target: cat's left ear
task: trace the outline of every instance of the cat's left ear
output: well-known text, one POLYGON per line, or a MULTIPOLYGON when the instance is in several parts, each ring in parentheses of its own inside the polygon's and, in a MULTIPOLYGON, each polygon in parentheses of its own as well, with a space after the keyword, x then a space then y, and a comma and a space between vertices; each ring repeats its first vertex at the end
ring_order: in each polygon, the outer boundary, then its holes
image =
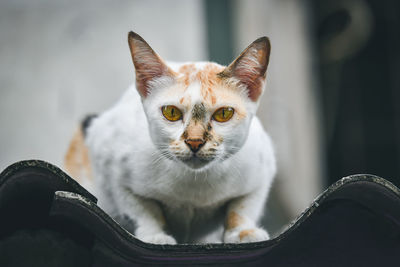
POLYGON ((147 97, 149 93, 149 83, 156 78, 164 77, 168 77, 172 78, 175 74, 154 51, 142 37, 137 34, 133 32, 129 32, 128 37, 128 41, 136 73, 136 85, 137 89, 142 97, 147 97))
POLYGON ((266 76, 266 72, 269 61, 271 47, 269 39, 266 37, 261 37, 248 46, 226 69, 218 75, 222 78, 234 78, 248 90, 248 95, 251 100, 255 102, 258 100, 262 93, 266 76))

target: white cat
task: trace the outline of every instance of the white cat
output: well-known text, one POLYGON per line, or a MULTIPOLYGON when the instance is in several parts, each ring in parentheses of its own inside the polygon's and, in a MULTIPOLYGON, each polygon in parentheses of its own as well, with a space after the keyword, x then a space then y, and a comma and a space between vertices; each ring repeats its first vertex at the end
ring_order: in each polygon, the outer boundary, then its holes
POLYGON ((66 156, 66 167, 72 175, 78 176, 77 167, 90 161, 94 174, 92 179, 80 180, 84 185, 91 182, 101 207, 114 217, 126 215, 136 223, 135 235, 142 241, 161 244, 222 242, 232 243, 261 241, 269 238, 267 232, 255 225, 261 214, 276 170, 274 153, 271 141, 255 114, 264 87, 270 52, 270 44, 267 37, 258 38, 228 67, 209 62, 178 64, 166 64, 139 35, 129 32, 128 39, 136 74, 136 84, 130 88, 116 105, 90 122, 84 138, 81 132, 76 135, 66 156), (88 148, 79 145, 84 140, 88 148))

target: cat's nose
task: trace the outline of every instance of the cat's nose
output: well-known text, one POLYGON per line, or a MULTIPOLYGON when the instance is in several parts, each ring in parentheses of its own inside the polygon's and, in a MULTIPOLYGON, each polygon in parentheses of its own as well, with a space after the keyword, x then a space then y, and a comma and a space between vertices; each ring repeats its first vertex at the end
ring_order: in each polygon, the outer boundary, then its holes
POLYGON ((195 153, 204 145, 205 141, 201 139, 186 139, 185 142, 191 150, 191 151, 195 153))

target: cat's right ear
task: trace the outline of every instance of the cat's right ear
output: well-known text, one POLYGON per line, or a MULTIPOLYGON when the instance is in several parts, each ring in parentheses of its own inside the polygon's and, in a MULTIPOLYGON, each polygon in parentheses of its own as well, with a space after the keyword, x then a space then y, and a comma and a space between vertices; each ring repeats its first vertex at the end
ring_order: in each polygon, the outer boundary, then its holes
POLYGON ((266 71, 268 66, 271 49, 270 40, 266 37, 261 37, 256 40, 245 49, 238 58, 235 59, 223 72, 219 73, 219 77, 224 78, 234 78, 247 89, 249 98, 256 103, 263 92, 264 83, 266 78, 266 71))
POLYGON ((149 93, 149 83, 156 78, 167 76, 171 77, 175 76, 173 72, 154 51, 141 36, 133 32, 129 32, 128 37, 128 41, 132 57, 133 63, 135 67, 136 75, 136 85, 137 89, 142 97, 147 97, 149 93))

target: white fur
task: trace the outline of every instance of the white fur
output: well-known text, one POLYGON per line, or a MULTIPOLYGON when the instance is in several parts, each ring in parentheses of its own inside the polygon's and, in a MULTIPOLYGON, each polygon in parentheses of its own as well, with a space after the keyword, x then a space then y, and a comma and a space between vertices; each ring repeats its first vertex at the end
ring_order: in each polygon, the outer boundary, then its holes
MULTIPOLYGON (((162 87, 163 80, 154 82, 149 96, 142 100, 136 90, 135 86, 131 86, 118 103, 93 121, 88 130, 87 141, 94 171, 95 190, 100 206, 113 216, 126 215, 137 223, 135 235, 144 242, 173 244, 177 241, 181 243, 230 242, 250 242, 268 239, 267 231, 257 227, 256 223, 262 213, 266 198, 275 173, 275 160, 272 143, 255 114, 257 104, 245 97, 244 101, 248 112, 246 118, 239 122, 233 120, 224 124, 214 123, 214 130, 225 137, 212 161, 204 166, 194 169, 177 159, 173 152, 164 152, 170 140, 177 140, 187 125, 189 118, 183 121, 171 122, 165 120, 160 111, 161 105, 172 103, 179 107, 178 98, 169 94, 167 89, 157 91, 157 87, 162 87), (227 214, 233 211, 242 217, 242 224, 236 228, 224 230, 224 224, 227 214), (240 231, 254 228, 253 234, 241 240, 239 236, 240 231)), ((194 101, 200 99, 200 85, 195 83, 186 91, 194 101)), ((190 152, 184 144, 176 147, 182 154, 190 152)))

